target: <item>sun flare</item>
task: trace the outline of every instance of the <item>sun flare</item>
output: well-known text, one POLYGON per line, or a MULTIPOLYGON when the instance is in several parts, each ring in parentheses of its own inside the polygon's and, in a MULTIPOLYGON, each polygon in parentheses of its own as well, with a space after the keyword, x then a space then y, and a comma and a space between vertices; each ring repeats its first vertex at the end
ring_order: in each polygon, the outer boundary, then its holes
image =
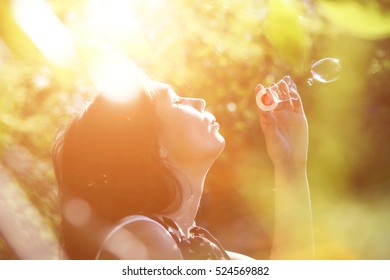
POLYGON ((46 59, 51 63, 58 66, 64 66, 68 65, 73 61, 75 53, 74 44, 73 40, 67 30, 53 12, 48 4, 42 0, 32 0, 28 1, 18 0, 12 0, 12 12, 16 21, 26 34, 41 52, 46 59))
POLYGON ((146 76, 140 68, 123 54, 116 50, 112 50, 108 49, 98 57, 96 57, 88 67, 88 73, 95 86, 100 93, 114 102, 125 102, 134 98, 144 85, 146 81, 146 76))

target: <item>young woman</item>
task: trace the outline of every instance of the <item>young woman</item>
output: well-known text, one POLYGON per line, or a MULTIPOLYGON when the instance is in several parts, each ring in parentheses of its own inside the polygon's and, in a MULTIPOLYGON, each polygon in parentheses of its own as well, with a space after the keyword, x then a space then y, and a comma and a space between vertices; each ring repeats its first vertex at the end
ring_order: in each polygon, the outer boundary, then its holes
MULTIPOLYGON (((73 259, 242 259, 248 257, 232 252, 227 252, 209 232, 195 225, 195 219, 202 194, 205 178, 211 166, 224 148, 225 140, 219 132, 219 125, 214 115, 206 111, 206 102, 202 99, 181 97, 167 84, 149 81, 128 101, 119 103, 111 101, 102 95, 97 96, 82 112, 73 118, 68 126, 58 136, 54 144, 53 157, 57 180, 60 188, 62 219, 62 240, 65 257, 73 259)), ((309 191, 306 173, 308 138, 307 122, 300 100, 295 100, 269 112, 259 111, 261 125, 266 139, 267 150, 275 168, 275 224, 273 248, 271 258, 297 258, 302 259, 313 258, 313 240, 309 191)), ((287 93, 290 89, 281 82, 278 87, 287 93)), ((256 92, 264 88, 258 84, 256 92)))

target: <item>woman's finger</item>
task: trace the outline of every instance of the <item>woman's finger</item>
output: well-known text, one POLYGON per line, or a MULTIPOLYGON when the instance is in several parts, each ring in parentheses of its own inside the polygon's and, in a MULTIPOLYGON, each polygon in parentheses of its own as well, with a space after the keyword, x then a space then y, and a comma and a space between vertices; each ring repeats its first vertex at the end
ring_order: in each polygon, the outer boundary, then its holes
POLYGON ((280 99, 284 102, 279 103, 278 108, 278 110, 289 109, 290 111, 293 107, 293 105, 291 103, 290 90, 287 84, 284 80, 282 80, 277 83, 277 89, 280 93, 280 99))
POLYGON ((296 89, 290 89, 293 93, 296 98, 292 99, 291 100, 293 107, 293 111, 297 113, 304 114, 304 111, 302 101, 300 96, 297 91, 294 90, 296 89))

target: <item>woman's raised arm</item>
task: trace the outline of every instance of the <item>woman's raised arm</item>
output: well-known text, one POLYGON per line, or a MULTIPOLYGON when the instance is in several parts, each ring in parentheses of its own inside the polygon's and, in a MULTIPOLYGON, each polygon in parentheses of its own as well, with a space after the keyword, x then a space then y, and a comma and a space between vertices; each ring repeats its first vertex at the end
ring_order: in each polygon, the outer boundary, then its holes
MULTIPOLYGON (((267 151, 274 165, 275 187, 275 220, 273 245, 271 255, 271 259, 315 259, 312 217, 309 186, 306 173, 308 144, 308 126, 307 121, 300 98, 289 102, 280 103, 277 108, 272 111, 266 112, 259 109, 260 122, 265 138, 267 151)), ((280 90, 287 91, 292 90, 287 87, 285 83, 278 84, 280 90)), ((262 85, 256 86, 256 93, 262 89, 262 85)))

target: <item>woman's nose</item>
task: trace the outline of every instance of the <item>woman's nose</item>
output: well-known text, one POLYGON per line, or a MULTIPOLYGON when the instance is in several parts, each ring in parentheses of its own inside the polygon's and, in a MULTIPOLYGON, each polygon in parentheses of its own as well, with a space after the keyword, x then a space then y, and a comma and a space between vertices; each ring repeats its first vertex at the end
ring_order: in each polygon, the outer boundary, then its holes
POLYGON ((205 108, 206 104, 206 101, 204 99, 196 98, 190 98, 191 105, 196 109, 201 112, 203 112, 205 108))

